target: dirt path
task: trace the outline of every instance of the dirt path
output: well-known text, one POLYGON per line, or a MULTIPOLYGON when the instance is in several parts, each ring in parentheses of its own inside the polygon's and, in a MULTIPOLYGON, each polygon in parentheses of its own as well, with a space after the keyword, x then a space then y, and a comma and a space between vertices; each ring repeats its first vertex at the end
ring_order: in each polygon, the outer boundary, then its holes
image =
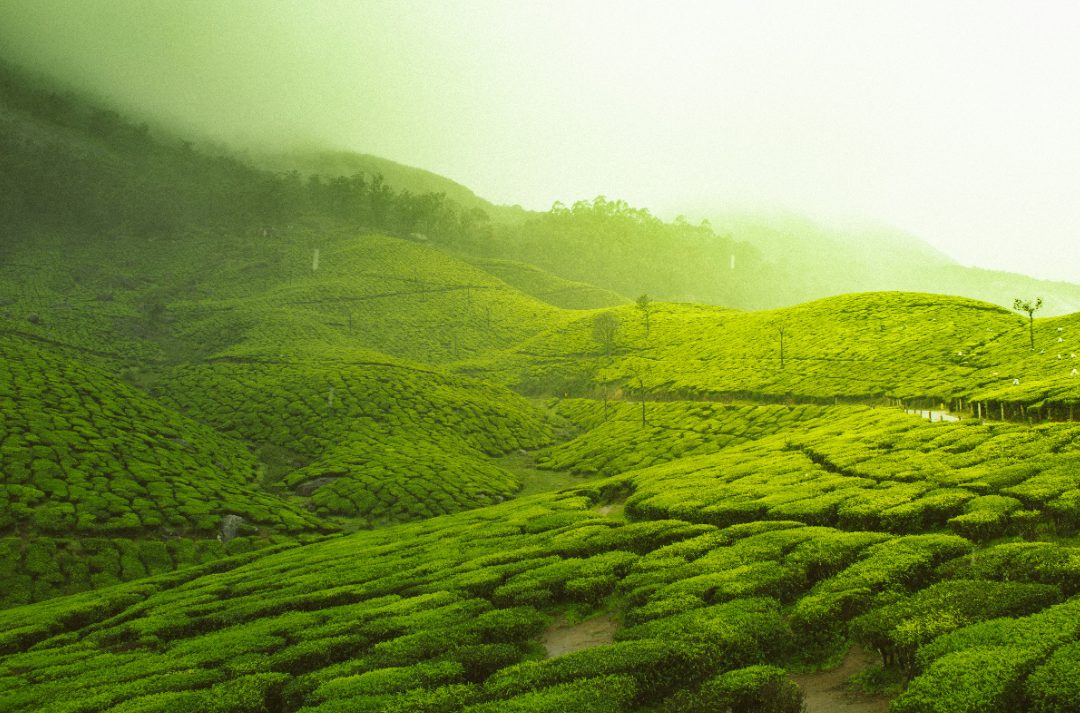
POLYGON ((855 646, 849 652, 840 666, 830 671, 806 674, 796 674, 792 676, 805 693, 806 713, 888 713, 888 699, 882 696, 873 696, 849 691, 846 685, 848 679, 868 666, 878 662, 878 657, 859 646, 855 646))
POLYGON ((568 624, 561 617, 542 634, 542 642, 549 658, 560 656, 571 652, 613 642, 616 624, 611 615, 605 614, 573 625, 568 624))

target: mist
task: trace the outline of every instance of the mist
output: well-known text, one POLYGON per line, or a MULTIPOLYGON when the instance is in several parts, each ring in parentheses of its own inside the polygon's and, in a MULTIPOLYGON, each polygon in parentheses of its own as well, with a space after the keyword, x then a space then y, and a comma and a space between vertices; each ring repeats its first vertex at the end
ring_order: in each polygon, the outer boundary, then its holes
POLYGON ((492 201, 534 208, 601 194, 625 199, 664 215, 702 217, 735 209, 781 208, 828 220, 876 220, 913 233, 962 263, 1080 283, 1080 251, 1074 247, 1080 212, 1075 196, 1080 182, 1080 75, 1080 11, 1065 3, 721 3, 329 2, 134 2, 9 0, 0 6, 2 55, 159 122, 248 149, 272 150, 304 146, 342 147, 426 168, 461 182, 492 201))

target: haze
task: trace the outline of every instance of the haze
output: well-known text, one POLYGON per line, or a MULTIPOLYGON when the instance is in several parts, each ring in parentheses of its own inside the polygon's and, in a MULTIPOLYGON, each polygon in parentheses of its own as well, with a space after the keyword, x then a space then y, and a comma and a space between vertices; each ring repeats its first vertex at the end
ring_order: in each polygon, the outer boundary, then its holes
POLYGON ((491 200, 537 209, 602 193, 670 216, 680 212, 695 218, 734 209, 784 207, 825 219, 869 218, 912 232, 963 263, 1080 283, 1080 200, 1080 47, 1080 11, 1072 3, 754 2, 737 3, 523 2, 135 2, 6 0, 0 7, 0 53, 159 120, 245 147, 334 146, 378 155, 447 175, 491 200))

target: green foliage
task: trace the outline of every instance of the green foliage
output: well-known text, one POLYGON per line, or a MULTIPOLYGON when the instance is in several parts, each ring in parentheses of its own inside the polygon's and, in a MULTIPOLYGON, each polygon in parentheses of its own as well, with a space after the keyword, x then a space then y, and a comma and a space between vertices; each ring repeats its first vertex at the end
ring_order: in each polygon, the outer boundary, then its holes
POLYGON ((38 91, 0 71, 4 115, 0 164, 18 169, 0 220, 15 228, 0 274, 0 606, 0 709, 16 711, 462 711, 668 710, 797 711, 802 698, 780 666, 819 660, 856 638, 912 681, 893 706, 900 711, 1075 709, 1076 607, 1078 553, 1068 538, 1080 528, 1079 428, 1070 423, 932 423, 884 405, 894 399, 1041 416, 1080 399, 1079 382, 1069 379, 1077 317, 1039 321, 1039 341, 1061 346, 1046 354, 1026 348, 1018 315, 972 300, 907 293, 847 295, 762 314, 625 297, 524 264, 492 259, 459 260, 424 242, 498 255, 534 256, 556 274, 656 296, 708 276, 712 298, 739 305, 756 300, 753 280, 715 280, 716 271, 761 267, 759 255, 703 226, 664 222, 615 200, 597 199, 500 227, 436 194, 395 190, 376 176, 270 174, 165 141, 117 116, 38 91), (603 613, 618 626, 614 641, 541 660, 550 621, 569 612, 603 613), (603 479, 517 500, 521 479, 492 459, 510 453, 532 467, 603 479), (228 514, 244 518, 234 539, 216 537, 228 514), (324 540, 334 522, 365 531, 324 540), (652 398, 643 424, 634 397, 652 398), (75 241, 73 224, 101 238, 75 241), (507 386, 546 397, 532 404, 507 386), (1053 542, 1001 542, 1014 535, 1053 542), (113 193, 131 199, 109 211, 113 193))
POLYGON ((696 691, 682 690, 666 700, 660 709, 666 713, 708 713, 724 710, 734 713, 803 713, 803 695, 797 684, 789 679, 784 669, 771 666, 759 665, 732 670, 709 679, 696 691))
MULTIPOLYGON (((102 535, 193 534, 213 538, 225 513, 236 514, 256 526, 282 532, 327 531, 326 524, 293 505, 259 490, 256 461, 242 446, 160 404, 101 369, 21 337, 0 334, 0 347, 8 357, 0 362, 0 448, 5 454, 5 480, 0 485, 0 499, 8 516, 7 526, 53 536, 102 535)), ((159 563, 150 567, 154 572, 170 558, 162 551, 153 557, 159 563)))
POLYGON ((920 647, 941 635, 977 621, 1004 616, 1017 617, 1037 611, 1060 601, 1060 590, 1049 585, 996 582, 981 580, 954 580, 940 582, 859 617, 851 625, 852 635, 881 654, 886 665, 896 665, 904 673, 910 675, 915 668, 915 653, 920 647))
POLYGON ((468 706, 462 710, 471 713, 560 713, 564 711, 588 711, 592 713, 619 713, 632 710, 631 704, 636 694, 634 679, 628 676, 613 675, 579 680, 525 693, 511 698, 468 706))
POLYGON ((1040 658, 1038 651, 1008 646, 995 646, 961 651, 944 656, 933 664, 926 674, 913 680, 908 687, 890 706, 892 713, 1005 713, 1024 709, 1022 686, 1023 678, 1034 666, 1040 658))
POLYGON ((1036 668, 1025 683, 1025 692, 1031 704, 1029 709, 1035 713, 1062 713, 1080 708, 1080 642, 1075 642, 1061 647, 1047 661, 1036 668))

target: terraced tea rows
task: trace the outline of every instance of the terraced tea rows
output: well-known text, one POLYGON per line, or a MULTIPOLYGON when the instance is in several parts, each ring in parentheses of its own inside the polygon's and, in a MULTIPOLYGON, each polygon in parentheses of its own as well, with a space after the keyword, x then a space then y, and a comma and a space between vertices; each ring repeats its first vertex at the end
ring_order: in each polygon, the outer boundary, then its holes
POLYGON ((229 553, 286 541, 306 533, 330 532, 332 527, 314 515, 262 490, 258 484, 259 464, 239 443, 168 409, 96 367, 30 339, 0 333, 0 460, 4 477, 0 487, 0 534, 0 572, 6 585, 0 595, 0 606, 20 604, 140 577, 222 557, 229 553))
POLYGON ((102 372, 19 337, 0 335, 0 348, 8 358, 0 361, 0 430, 4 469, 0 527, 7 531, 35 532, 64 535, 140 534, 168 530, 215 535, 225 514, 235 514, 254 524, 286 532, 316 530, 324 526, 317 518, 257 488, 258 463, 242 446, 166 408, 102 372))
POLYGON ((1062 404, 1080 402, 1080 378, 1072 373, 1080 329, 1074 316, 1038 321, 1036 331, 1037 352, 1031 352, 1024 318, 998 307, 962 298, 902 293, 875 293, 837 297, 781 310, 745 313, 693 305, 652 305, 647 331, 644 313, 634 305, 608 310, 618 324, 610 356, 595 335, 595 315, 582 316, 567 326, 535 336, 503 354, 460 362, 462 372, 496 379, 527 391, 600 395, 602 389, 646 390, 649 395, 706 398, 729 394, 768 400, 789 399, 824 402, 889 398, 938 403, 1002 400, 1038 405, 1049 399, 1062 404))
MULTIPOLYGON (((1059 494, 1077 487, 1077 427, 1055 423, 1042 426, 934 424, 890 409, 826 408, 819 418, 781 434, 609 478, 581 488, 291 549, 210 578, 152 580, 1 613, 7 650, 0 701, 11 710, 251 710, 530 710, 595 709, 627 711, 650 705, 675 711, 691 700, 763 700, 787 694, 782 675, 749 667, 819 660, 852 636, 915 677, 895 706, 904 711, 944 711, 936 701, 984 700, 989 711, 1049 698, 1077 703, 1061 682, 1080 630, 1059 624, 1074 604, 1076 548, 1047 542, 975 544, 1013 531, 1033 535, 1044 518, 1061 536, 1076 532, 1080 519, 1055 515, 1059 494), (552 615, 569 607, 579 612, 614 611, 620 624, 614 643, 544 661, 536 639, 552 615), (1019 631, 1010 651, 994 664, 1000 684, 975 675, 985 664, 980 641, 1019 631), (628 522, 601 514, 597 507, 627 494, 628 522), (1045 620, 1055 622, 1056 637, 1025 643, 1045 620), (995 517, 974 523, 967 515, 984 512, 995 517), (1048 663, 1032 676, 1034 656, 1048 663)), ((582 422, 596 418, 595 405, 567 403, 582 422)), ((766 423, 784 407, 761 408, 766 423)))
POLYGON ((534 266, 514 261, 489 258, 470 258, 469 263, 499 278, 524 293, 554 306, 566 309, 594 309, 614 306, 629 303, 627 298, 612 291, 586 284, 565 279, 544 271, 534 266))
POLYGON ((1009 424, 932 424, 893 410, 850 407, 789 432, 709 455, 657 466, 635 477, 635 495, 626 502, 627 512, 637 517, 673 517, 722 526, 761 520, 798 520, 809 524, 913 534, 945 528, 979 541, 1001 536, 1074 531, 1080 523, 1077 507, 1080 484, 1080 425, 1048 424, 1033 428, 1009 424))
MULTIPOLYGON (((219 560, 228 556, 275 546, 289 546, 310 538, 304 535, 296 536, 271 535, 265 530, 228 539, 172 536, 166 537, 77 537, 29 536, 0 538, 0 576, 6 584, 0 594, 0 608, 25 604, 63 595, 73 594, 219 560)), ((253 531, 250 526, 240 526, 240 530, 253 531)))
POLYGON ((265 450, 267 445, 296 456, 281 467, 286 485, 308 495, 317 512, 358 516, 371 523, 420 518, 497 502, 514 494, 520 486, 518 479, 492 463, 490 457, 518 449, 538 447, 551 438, 542 414, 520 397, 504 389, 461 377, 447 376, 437 370, 369 353, 363 362, 328 364, 223 361, 180 367, 162 382, 163 400, 199 419, 265 450))
POLYGON ((646 424, 642 426, 641 405, 618 401, 606 405, 593 400, 571 399, 554 403, 556 412, 586 430, 579 437, 544 450, 536 458, 537 467, 586 475, 611 475, 691 456, 712 453, 794 427, 803 422, 819 418, 826 412, 824 407, 809 405, 793 406, 727 405, 687 402, 650 402, 645 407, 646 424))
POLYGON ((271 288, 222 299, 203 299, 178 303, 177 337, 199 343, 216 345, 214 354, 246 357, 274 355, 296 351, 330 358, 360 348, 431 363, 443 362, 510 345, 567 319, 560 310, 516 291, 493 276, 434 249, 377 234, 311 241, 309 250, 296 245, 284 258, 289 268, 271 288))

